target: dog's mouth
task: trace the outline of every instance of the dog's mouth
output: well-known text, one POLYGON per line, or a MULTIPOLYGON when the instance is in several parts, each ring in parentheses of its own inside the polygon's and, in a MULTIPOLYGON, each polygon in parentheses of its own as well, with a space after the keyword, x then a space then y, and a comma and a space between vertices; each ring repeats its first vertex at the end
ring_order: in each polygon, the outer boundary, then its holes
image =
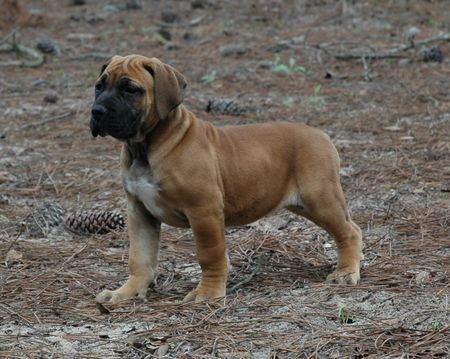
POLYGON ((99 126, 98 122, 91 118, 90 126, 92 135, 94 138, 98 136, 103 137, 107 136, 111 136, 116 139, 121 141, 125 141, 130 139, 136 136, 138 132, 137 126, 123 126, 112 123, 107 125, 99 126))
POLYGON ((101 129, 100 128, 97 123, 93 118, 91 118, 90 125, 92 135, 94 138, 98 136, 104 137, 107 136, 107 133, 101 129))
POLYGON ((93 137, 98 137, 96 136, 104 137, 108 135, 103 131, 99 129, 94 129, 90 132, 92 132, 93 137))
POLYGON ((92 116, 90 120, 90 128, 93 137, 102 136, 100 137, 110 136, 121 141, 125 141, 133 138, 139 134, 143 121, 141 112, 135 111, 124 111, 120 113, 109 113, 99 118, 92 116))

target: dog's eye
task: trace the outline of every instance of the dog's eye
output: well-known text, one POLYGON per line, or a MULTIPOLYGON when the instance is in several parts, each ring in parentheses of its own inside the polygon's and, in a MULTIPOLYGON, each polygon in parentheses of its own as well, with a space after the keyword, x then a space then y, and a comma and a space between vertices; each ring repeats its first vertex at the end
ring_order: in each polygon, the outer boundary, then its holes
POLYGON ((95 86, 95 92, 98 93, 102 91, 103 89, 103 84, 101 83, 97 83, 95 86))
POLYGON ((133 86, 127 86, 123 88, 124 93, 128 94, 133 95, 141 93, 142 90, 140 88, 133 86))

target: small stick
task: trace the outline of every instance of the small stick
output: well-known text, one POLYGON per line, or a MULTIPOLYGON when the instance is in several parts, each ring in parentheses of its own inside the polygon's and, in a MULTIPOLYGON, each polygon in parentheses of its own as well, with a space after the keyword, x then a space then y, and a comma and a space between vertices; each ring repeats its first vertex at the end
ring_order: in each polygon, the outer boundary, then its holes
POLYGON ((72 60, 81 61, 88 59, 99 60, 106 60, 110 59, 113 55, 109 54, 110 53, 93 52, 92 53, 82 54, 74 56, 72 56, 68 59, 72 60))
POLYGON ((175 24, 164 22, 160 22, 159 25, 163 27, 181 27, 196 26, 207 16, 199 16, 187 22, 181 23, 173 23, 175 24))
POLYGON ((35 122, 21 126, 19 129, 21 131, 25 129, 36 127, 55 121, 63 119, 72 115, 75 113, 73 111, 69 111, 62 114, 56 115, 47 119, 43 120, 44 121, 35 122))
POLYGON ((214 341, 213 346, 211 351, 211 355, 214 357, 216 356, 217 344, 219 338, 217 336, 214 341))
POLYGON ((7 43, 9 39, 10 38, 12 37, 13 38, 13 42, 15 42, 15 40, 14 40, 17 29, 16 27, 15 29, 14 29, 4 37, 1 39, 0 40, 0 44, 7 43))
POLYGON ((59 191, 55 182, 52 177, 52 176, 48 171, 47 169, 46 172, 47 176, 54 188, 56 195, 59 195, 59 191))
POLYGON ((227 290, 227 294, 233 293, 235 291, 241 286, 251 281, 259 272, 261 268, 262 260, 262 256, 260 256, 257 261, 257 264, 254 270, 245 278, 241 281, 235 284, 234 286, 227 290))
POLYGON ((400 56, 400 52, 406 51, 413 48, 418 48, 416 47, 427 45, 433 42, 440 41, 450 41, 450 33, 445 33, 434 37, 420 41, 415 42, 411 42, 388 50, 384 52, 364 53, 342 53, 334 54, 334 58, 343 60, 364 58, 369 59, 373 59, 394 58, 400 56))
MULTIPOLYGON (((79 250, 74 253, 67 259, 66 259, 56 271, 57 273, 62 271, 62 270, 67 263, 68 263, 75 257, 84 251, 87 247, 89 243, 89 238, 85 243, 79 250)), ((35 298, 37 298, 41 296, 44 291, 45 291, 59 279, 57 278, 56 278, 51 281, 35 295, 35 298)))
POLYGON ((6 261, 6 257, 8 253, 12 248, 17 241, 20 236, 24 233, 24 228, 22 227, 19 233, 13 240, 8 247, 4 254, 5 258, 6 261))
POLYGON ((1 306, 10 314, 15 315, 20 318, 26 322, 30 325, 34 324, 29 320, 22 316, 18 313, 13 310, 8 306, 4 304, 0 303, 0 307, 1 306))

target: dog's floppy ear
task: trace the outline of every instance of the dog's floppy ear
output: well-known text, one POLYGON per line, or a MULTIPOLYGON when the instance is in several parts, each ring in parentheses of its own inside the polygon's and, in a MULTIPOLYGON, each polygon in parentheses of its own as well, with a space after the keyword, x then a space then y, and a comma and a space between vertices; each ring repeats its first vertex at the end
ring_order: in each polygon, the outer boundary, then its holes
POLYGON ((102 65, 101 70, 99 74, 99 76, 101 76, 107 67, 110 63, 112 59, 108 60, 105 64, 102 65))
POLYGON ((115 55, 114 56, 107 61, 107 62, 102 65, 101 70, 99 76, 101 76, 110 63, 114 60, 120 59, 122 57, 115 55))
POLYGON ((101 68, 101 70, 99 74, 99 76, 101 76, 108 65, 109 63, 110 62, 103 64, 101 68))
POLYGON ((160 119, 162 120, 166 119, 170 112, 178 106, 183 101, 185 89, 187 85, 185 78, 182 74, 169 65, 165 64, 156 58, 151 58, 143 65, 151 74, 154 80, 154 99, 157 113, 160 119))

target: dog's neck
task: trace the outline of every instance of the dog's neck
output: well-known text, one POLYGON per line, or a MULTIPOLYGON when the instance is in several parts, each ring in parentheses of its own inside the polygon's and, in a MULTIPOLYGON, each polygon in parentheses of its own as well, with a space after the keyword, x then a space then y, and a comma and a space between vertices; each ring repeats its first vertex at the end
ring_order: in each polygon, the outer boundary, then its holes
POLYGON ((160 125, 161 121, 154 121, 155 125, 149 126, 145 126, 144 128, 140 129, 138 133, 134 138, 127 140, 125 145, 128 152, 131 163, 135 161, 135 160, 143 163, 144 164, 148 164, 149 147, 151 142, 152 132, 160 125))
POLYGON ((135 161, 135 160, 141 162, 145 164, 148 164, 148 142, 145 140, 141 142, 134 142, 128 141, 126 144, 127 149, 130 157, 131 163, 135 161))
POLYGON ((149 158, 151 154, 154 154, 154 151, 159 152, 162 150, 164 152, 168 151, 172 148, 183 138, 191 123, 191 119, 190 112, 182 105, 178 105, 169 115, 165 120, 161 120, 148 132, 146 134, 143 140, 137 141, 130 140, 126 142, 126 147, 129 155, 130 163, 137 161, 149 165, 149 158))

